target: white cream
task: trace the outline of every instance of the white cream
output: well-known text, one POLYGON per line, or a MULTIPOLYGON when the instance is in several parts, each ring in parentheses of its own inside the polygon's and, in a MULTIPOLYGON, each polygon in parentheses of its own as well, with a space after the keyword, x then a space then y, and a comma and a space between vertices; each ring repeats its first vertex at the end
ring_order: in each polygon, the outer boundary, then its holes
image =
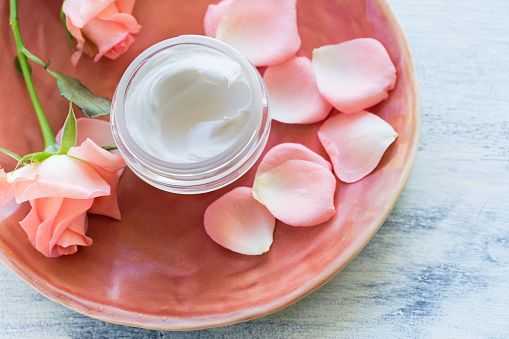
POLYGON ((267 92, 263 79, 255 67, 239 52, 229 45, 210 37, 194 35, 184 35, 162 41, 148 48, 135 58, 123 74, 113 97, 110 120, 114 139, 120 153, 131 170, 143 180, 157 188, 170 192, 182 194, 195 194, 209 192, 230 184, 246 173, 256 162, 262 153, 270 134, 270 117, 267 92))
POLYGON ((234 144, 248 123, 252 105, 251 91, 248 80, 242 69, 240 64, 216 50, 196 44, 182 44, 162 51, 152 56, 139 70, 128 88, 125 103, 125 121, 130 134, 139 147, 149 154, 161 160, 176 163, 191 163, 209 159, 225 151, 234 144))

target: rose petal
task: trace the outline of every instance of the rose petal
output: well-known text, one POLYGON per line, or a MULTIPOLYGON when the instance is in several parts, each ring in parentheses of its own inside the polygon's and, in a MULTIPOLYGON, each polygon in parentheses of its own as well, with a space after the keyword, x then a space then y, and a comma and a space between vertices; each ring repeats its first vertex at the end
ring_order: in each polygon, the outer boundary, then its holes
POLYGON ((126 165, 122 157, 104 150, 98 146, 92 141, 88 139, 79 146, 69 150, 68 155, 78 158, 88 163, 106 182, 110 187, 110 194, 105 196, 97 197, 88 213, 104 215, 119 220, 121 219, 121 215, 117 200, 116 191, 118 186, 118 182, 123 170, 126 165))
POLYGON ((110 194, 110 188, 106 181, 90 166, 83 161, 71 157, 66 155, 53 155, 41 163, 38 167, 39 176, 37 180, 26 187, 26 189, 17 191, 15 196, 18 203, 30 200, 46 197, 63 197, 77 199, 88 199, 110 194))
POLYGON ((251 189, 247 187, 238 187, 218 199, 207 208, 204 215, 204 223, 206 232, 215 242, 224 247, 238 253, 249 255, 258 255, 267 252, 272 244, 275 225, 275 218, 266 208, 257 201, 253 199, 251 189))
POLYGON ((130 14, 124 13, 117 13, 110 16, 100 16, 96 17, 99 18, 105 21, 124 25, 125 28, 129 33, 134 34, 138 33, 141 29, 141 25, 139 25, 135 17, 130 14))
POLYGON ((76 26, 67 18, 66 24, 67 28, 71 34, 77 41, 76 49, 72 55, 71 60, 72 65, 76 65, 81 57, 86 47, 85 40, 81 32, 81 29, 76 26))
POLYGON ((216 4, 212 4, 208 6, 204 19, 204 25, 205 35, 215 38, 216 36, 216 32, 220 22, 223 17, 224 13, 229 6, 232 2, 232 0, 224 0, 216 4))
POLYGON ((257 178, 266 172, 273 169, 278 166, 289 160, 303 160, 315 163, 322 166, 330 171, 333 169, 331 163, 324 159, 324 158, 303 145, 295 143, 283 143, 275 146, 267 152, 259 166, 256 173, 257 178))
POLYGON ((373 114, 366 111, 362 111, 351 114, 339 114, 326 120, 318 132, 319 139, 330 157, 336 174, 340 180, 349 183, 357 181, 363 178, 374 170, 388 147, 394 142, 398 135, 391 126, 381 118, 373 114))
POLYGON ((115 173, 124 168, 126 165, 123 159, 120 155, 114 154, 101 148, 91 140, 88 139, 81 144, 81 145, 77 147, 73 147, 68 151, 68 155, 72 157, 77 158, 86 162, 90 164, 90 165, 94 165, 113 173, 115 173))
POLYGON ((285 123, 295 123, 304 124, 317 122, 326 118, 332 109, 332 105, 321 95, 316 84, 316 80, 311 61, 305 57, 294 57, 283 63, 275 66, 268 67, 265 72, 263 77, 269 94, 271 114, 272 119, 285 123))
POLYGON ((53 198, 40 198, 42 199, 31 200, 32 209, 26 217, 19 223, 27 234, 29 240, 36 249, 48 257, 56 257, 62 254, 67 254, 74 253, 77 249, 76 245, 81 245, 86 246, 91 245, 92 240, 85 235, 86 227, 86 211, 91 205, 93 199, 75 199, 53 198))
POLYGON ((324 46, 314 50, 312 62, 320 92, 335 108, 344 113, 350 113, 357 112, 377 104, 388 97, 388 91, 395 87, 396 79, 396 70, 385 48, 379 41, 369 38, 361 38, 334 45, 324 46))
POLYGON ((23 191, 36 180, 38 173, 38 168, 39 164, 32 164, 27 166, 22 167, 14 171, 7 173, 5 173, 4 169, 0 169, 0 206, 4 205, 14 198, 16 194, 22 194, 23 191))
MULTIPOLYGON (((77 137, 76 144, 79 145, 81 144, 89 138, 97 145, 101 147, 106 146, 115 146, 115 144, 111 130, 110 123, 106 121, 94 118, 93 119, 87 118, 79 118, 76 120, 77 126, 77 137)), ((62 128, 57 134, 56 139, 60 144, 62 133, 62 128)))
POLYGON ((110 187, 110 194, 108 195, 97 197, 94 199, 94 203, 88 211, 88 213, 102 215, 118 220, 121 220, 121 214, 120 209, 118 205, 117 194, 116 194, 120 176, 120 172, 118 173, 112 173, 96 168, 96 170, 107 183, 110 187))
POLYGON ((62 6, 63 11, 67 17, 76 27, 81 28, 97 15, 104 10, 116 0, 89 1, 91 0, 65 0, 62 6))
POLYGON ((297 27, 296 0, 233 0, 231 4, 227 7, 216 31, 216 38, 229 44, 240 51, 248 60, 256 66, 268 66, 278 64, 287 60, 299 50, 301 43, 297 27))
POLYGON ((262 202, 275 217, 285 223, 292 226, 315 226, 328 220, 335 214, 334 199, 336 180, 333 174, 322 166, 312 162, 301 160, 290 160, 256 178, 253 187, 253 197, 262 202))
POLYGON ((118 43, 120 43, 126 39, 129 33, 123 24, 97 18, 93 18, 86 26, 82 28, 82 32, 85 37, 96 45, 98 49, 98 53, 94 56, 94 61, 97 61, 118 43))

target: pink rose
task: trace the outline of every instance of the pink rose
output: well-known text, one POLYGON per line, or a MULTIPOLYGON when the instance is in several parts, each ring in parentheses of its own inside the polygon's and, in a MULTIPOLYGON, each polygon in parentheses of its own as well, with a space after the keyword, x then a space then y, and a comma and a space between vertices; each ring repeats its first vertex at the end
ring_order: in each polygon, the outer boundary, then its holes
POLYGON ((77 50, 73 55, 71 59, 72 63, 76 64, 80 58, 83 52, 91 56, 95 55, 94 61, 98 61, 103 55, 111 59, 115 59, 125 52, 135 39, 132 35, 139 32, 141 27, 132 15, 135 0, 66 0, 63 4, 62 9, 66 16, 67 27, 70 32, 77 41, 77 50))
MULTIPOLYGON (((121 156, 109 152, 100 147, 88 138, 78 147, 71 148, 67 155, 54 155, 40 163, 29 164, 9 173, 0 168, 0 207, 15 197, 17 203, 29 202, 32 208, 28 215, 20 223, 32 245, 47 257, 54 257, 65 254, 76 253, 78 245, 87 246, 92 245, 92 240, 85 235, 87 228, 87 213, 100 214, 120 220, 120 213, 117 202, 116 193, 120 172, 126 166, 121 156)), ((100 123, 94 123, 98 128, 100 123)))

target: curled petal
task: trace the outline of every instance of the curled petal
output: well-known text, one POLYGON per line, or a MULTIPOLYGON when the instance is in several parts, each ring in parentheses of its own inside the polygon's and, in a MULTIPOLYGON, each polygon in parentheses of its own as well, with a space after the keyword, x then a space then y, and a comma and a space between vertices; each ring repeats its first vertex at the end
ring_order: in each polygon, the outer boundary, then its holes
POLYGON ((215 38, 217 29, 222 18, 226 10, 232 2, 234 0, 224 0, 216 4, 210 4, 207 9, 204 19, 204 25, 205 35, 215 38))
POLYGON ((27 187, 31 185, 36 179, 38 174, 38 170, 39 164, 35 163, 20 168, 14 171, 7 173, 2 169, 0 169, 0 207, 7 203, 17 195, 21 195, 27 187))
POLYGON ((114 0, 91 1, 89 0, 65 0, 62 6, 62 11, 66 14, 68 21, 71 21, 76 27, 81 28, 100 13, 116 1, 114 0))
POLYGON ((204 223, 206 232, 215 242, 224 247, 238 253, 249 255, 257 255, 262 254, 268 251, 273 241, 273 235, 275 227, 275 218, 266 208, 252 197, 251 189, 247 187, 238 187, 218 199, 209 206, 205 212, 204 217, 204 223))
POLYGON ((233 0, 225 10, 216 32, 216 38, 231 45, 237 49, 255 66, 268 66, 282 63, 294 55, 300 49, 301 42, 297 26, 296 0, 233 0))
POLYGON ((38 165, 38 179, 22 190, 17 190, 15 197, 18 203, 30 200, 47 197, 62 197, 76 199, 88 199, 110 194, 110 188, 107 182, 90 166, 83 161, 71 157, 66 155, 53 155, 38 165))
MULTIPOLYGON (((85 118, 79 118, 76 120, 77 126, 77 135, 76 144, 79 145, 86 141, 87 139, 91 139, 95 144, 101 147, 106 146, 115 146, 115 144, 111 130, 110 123, 106 121, 94 118, 95 119, 85 118)), ((62 129, 57 133, 56 139, 60 142, 62 133, 62 129)))
POLYGON ((71 254, 77 251, 77 245, 88 246, 92 244, 92 240, 85 235, 87 224, 86 210, 92 205, 93 199, 42 198, 29 201, 32 207, 32 209, 26 217, 19 223, 27 234, 30 242, 38 251, 48 257, 56 257, 63 254, 71 254))
POLYGON ((88 163, 99 167, 110 172, 115 173, 124 168, 126 165, 123 159, 120 155, 114 154, 105 150, 97 145, 91 140, 87 138, 80 146, 71 148, 68 153, 69 156, 77 158, 88 163))
POLYGON ((268 67, 263 76, 269 94, 271 109, 271 115, 273 119, 285 123, 296 123, 301 124, 314 123, 322 120, 326 118, 332 109, 332 105, 321 95, 316 84, 316 80, 311 61, 305 57, 293 57, 287 61, 278 65, 268 67))
POLYGON ((289 160, 303 160, 315 163, 322 166, 331 172, 333 166, 326 160, 324 158, 303 145, 295 143, 283 143, 275 146, 269 150, 258 167, 256 174, 256 178, 289 160))
POLYGON ((256 178, 253 187, 253 195, 258 201, 262 202, 275 217, 285 223, 292 226, 315 226, 328 220, 335 214, 334 199, 336 180, 332 172, 322 166, 312 162, 301 160, 290 160, 256 178))
POLYGON ((80 145, 82 146, 69 149, 68 155, 82 160, 88 163, 101 177, 110 187, 110 194, 108 195, 97 197, 88 213, 104 215, 120 220, 121 216, 117 200, 116 192, 118 185, 119 179, 126 164, 121 156, 107 151, 98 146, 91 140, 88 139, 80 145))
POLYGON ((318 87, 322 95, 338 110, 345 113, 351 113, 363 110, 380 102, 388 97, 388 91, 395 87, 396 79, 396 70, 385 48, 379 41, 369 38, 361 38, 334 45, 324 46, 314 50, 312 63, 314 68, 318 87))
POLYGON ((110 217, 117 220, 121 220, 121 213, 119 208, 116 194, 120 176, 121 171, 117 173, 113 173, 100 169, 96 169, 97 171, 110 187, 110 194, 108 195, 97 197, 95 198, 92 206, 88 211, 88 213, 102 215, 110 217))
POLYGON ((93 18, 86 26, 82 28, 82 33, 87 39, 97 46, 99 52, 94 56, 94 61, 97 61, 104 55, 118 44, 124 47, 128 47, 125 42, 129 39, 128 37, 129 33, 125 26, 121 23, 97 18, 93 18))
POLYGON ((319 138, 331 160, 336 174, 340 180, 349 183, 357 181, 361 179, 373 171, 379 162, 387 148, 394 142, 398 135, 391 126, 381 118, 373 114, 366 111, 363 111, 351 114, 339 114, 326 120, 318 132, 319 138))

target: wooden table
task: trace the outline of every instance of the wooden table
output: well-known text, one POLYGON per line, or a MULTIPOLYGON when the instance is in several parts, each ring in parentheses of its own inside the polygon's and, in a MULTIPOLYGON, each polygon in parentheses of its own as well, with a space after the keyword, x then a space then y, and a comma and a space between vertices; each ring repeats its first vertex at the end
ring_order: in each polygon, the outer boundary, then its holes
POLYGON ((371 242, 348 266, 324 286, 295 304, 277 313, 233 326, 192 332, 161 332, 114 325, 89 318, 48 300, 30 288, 5 267, 0 264, 0 338, 243 338, 268 337, 272 338, 403 337, 509 338, 509 2, 505 0, 423 0, 419 1, 391 0, 409 38, 419 75, 422 100, 422 135, 418 155, 412 175, 392 213, 371 242))

